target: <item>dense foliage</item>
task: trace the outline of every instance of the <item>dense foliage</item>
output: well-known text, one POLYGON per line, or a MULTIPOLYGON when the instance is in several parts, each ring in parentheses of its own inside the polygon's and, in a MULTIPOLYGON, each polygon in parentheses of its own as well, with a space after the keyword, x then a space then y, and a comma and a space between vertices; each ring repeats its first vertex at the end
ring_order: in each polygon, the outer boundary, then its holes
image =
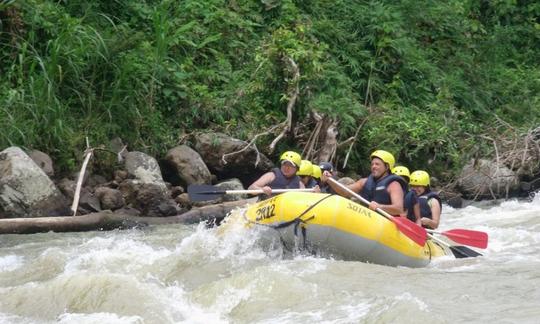
MULTIPOLYGON (((474 152, 473 147, 491 148, 480 135, 499 136, 492 126, 495 118, 524 131, 540 122, 540 5, 537 1, 499 0, 370 0, 301 1, 287 0, 216 0, 16 1, 1 0, 0 8, 0 148, 16 145, 40 149, 53 155, 64 170, 72 169, 84 148, 86 135, 95 144, 106 143, 117 135, 136 149, 159 155, 177 143, 184 134, 203 129, 219 130, 243 139, 249 139, 285 119, 288 100, 294 87, 300 89, 294 109, 294 120, 304 121, 312 110, 339 120, 340 140, 350 138, 364 119, 349 165, 351 169, 366 168, 366 155, 375 148, 384 148, 396 153, 399 160, 415 168, 426 167, 445 177, 474 152), (290 62, 296 63, 301 78, 294 78, 290 62)), ((295 147, 295 139, 290 137, 277 148, 295 147)), ((275 134, 260 138, 266 145, 274 139, 275 134)), ((337 155, 342 157, 347 151, 341 148, 337 155)))

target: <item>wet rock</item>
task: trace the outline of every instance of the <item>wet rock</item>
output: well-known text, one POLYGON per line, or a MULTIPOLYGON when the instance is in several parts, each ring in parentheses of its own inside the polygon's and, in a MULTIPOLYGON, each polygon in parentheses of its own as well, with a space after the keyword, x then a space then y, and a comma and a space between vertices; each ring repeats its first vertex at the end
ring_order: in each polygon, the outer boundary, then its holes
POLYGON ((84 183, 84 185, 91 187, 95 187, 100 186, 106 183, 107 183, 107 179, 104 177, 98 174, 93 174, 88 176, 87 182, 84 183))
POLYGON ((82 188, 80 195, 79 202, 79 206, 85 210, 87 211, 94 212, 102 211, 99 199, 92 193, 85 188, 82 188))
POLYGON ((247 186, 257 179, 262 174, 270 170, 275 165, 265 155, 259 152, 252 146, 251 146, 240 152, 239 151, 245 148, 248 143, 221 133, 206 133, 195 136, 195 149, 201 156, 212 173, 217 174, 219 179, 238 178, 247 186), (225 156, 225 163, 222 159, 225 153, 239 152, 231 155, 225 156))
POLYGON ((189 207, 191 206, 191 202, 187 193, 182 193, 175 198, 175 202, 177 202, 180 206, 189 207))
POLYGON ((68 202, 59 190, 40 167, 23 151, 17 147, 11 147, 0 152, 0 213, 7 217, 28 217, 51 216, 67 215, 69 213, 68 202))
POLYGON ((181 185, 200 184, 211 183, 211 174, 201 156, 196 151, 185 145, 180 145, 168 151, 165 157, 162 161, 162 164, 165 176, 169 181, 175 185, 181 185))
POLYGON ((175 198, 186 191, 184 189, 182 186, 175 186, 171 188, 171 198, 175 198))
POLYGON ((67 198, 71 201, 73 200, 76 188, 76 182, 73 180, 66 178, 62 178, 57 184, 57 186, 62 193, 67 198))
POLYGON ((467 197, 492 198, 501 198, 506 196, 507 192, 513 192, 518 190, 519 186, 518 177, 514 172, 504 165, 499 165, 495 162, 483 159, 474 161, 472 159, 462 170, 459 177, 458 184, 463 194, 467 197))
POLYGON ((46 175, 50 177, 54 176, 54 172, 52 159, 45 153, 38 150, 31 150, 28 154, 31 159, 44 171, 46 175))
MULTIPOLYGON (((244 188, 242 184, 239 179, 229 179, 229 180, 221 182, 215 185, 218 189, 219 190, 244 190, 244 188)), ((221 197, 221 201, 233 201, 246 199, 248 198, 247 194, 226 194, 221 197)))
POLYGON ((118 183, 120 183, 128 178, 128 172, 124 170, 116 170, 114 173, 114 181, 118 183))
POLYGON ((128 179, 120 184, 119 189, 122 193, 125 199, 126 204, 141 211, 141 214, 145 216, 169 216, 171 212, 172 207, 176 207, 175 201, 171 199, 169 194, 164 189, 162 186, 151 183, 143 183, 138 180, 128 179))
POLYGON ((94 191, 99 200, 101 205, 101 208, 105 210, 115 210, 121 208, 125 205, 125 201, 123 197, 122 192, 119 190, 106 187, 99 187, 94 191))
POLYGON ((141 152, 130 152, 126 154, 125 165, 126 170, 130 178, 136 179, 141 183, 148 184, 152 184, 156 186, 161 187, 165 190, 166 186, 163 180, 160 168, 156 160, 152 157, 145 154, 141 152))

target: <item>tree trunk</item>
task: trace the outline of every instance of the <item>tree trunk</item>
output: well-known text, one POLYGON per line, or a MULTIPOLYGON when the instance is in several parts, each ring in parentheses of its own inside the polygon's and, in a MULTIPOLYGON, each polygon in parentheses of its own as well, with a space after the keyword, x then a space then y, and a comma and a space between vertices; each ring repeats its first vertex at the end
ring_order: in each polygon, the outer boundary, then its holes
POLYGON ((0 219, 0 234, 28 234, 53 231, 54 232, 76 232, 98 230, 126 229, 151 225, 174 224, 174 223, 189 224, 197 223, 202 221, 219 223, 230 211, 237 207, 245 206, 250 201, 244 200, 230 202, 197 208, 191 210, 183 214, 169 217, 145 217, 133 216, 125 214, 116 214, 110 211, 106 211, 80 216, 47 217, 27 218, 12 218, 0 219))

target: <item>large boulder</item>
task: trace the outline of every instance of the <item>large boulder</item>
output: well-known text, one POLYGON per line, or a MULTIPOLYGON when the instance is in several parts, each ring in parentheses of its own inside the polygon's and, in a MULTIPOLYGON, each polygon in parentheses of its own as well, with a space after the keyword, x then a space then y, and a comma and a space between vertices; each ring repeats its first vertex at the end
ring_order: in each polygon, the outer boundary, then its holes
POLYGON ((163 179, 159 165, 156 160, 152 157, 146 154, 141 152, 134 151, 126 154, 125 157, 125 167, 129 177, 137 180, 141 183, 148 184, 153 184, 166 190, 166 185, 163 179))
POLYGON ((31 217, 52 216, 69 215, 70 211, 68 206, 68 202, 59 190, 40 167, 23 151, 17 147, 10 147, 0 153, 0 214, 4 217, 31 217))
POLYGON ((248 143, 242 140, 236 139, 221 133, 207 133, 198 135, 194 138, 195 144, 194 148, 201 156, 212 173, 216 174, 221 179, 226 179, 236 177, 240 179, 245 186, 249 185, 265 172, 269 171, 274 165, 265 155, 259 152, 252 146, 247 147, 248 143), (225 156, 223 155, 234 152, 238 152, 233 154, 225 156))
POLYGON ((141 152, 130 152, 125 155, 125 166, 128 173, 128 179, 119 184, 119 189, 122 193, 128 207, 133 207, 141 211, 142 215, 147 216, 168 216, 175 215, 178 211, 177 205, 171 196, 166 184, 163 180, 159 165, 155 159, 141 152))
POLYGON ((46 175, 50 177, 54 176, 54 171, 52 159, 45 153, 38 150, 31 150, 28 154, 31 159, 44 171, 46 175))
POLYGON ((119 189, 124 197, 126 206, 129 207, 135 208, 140 211, 143 216, 151 216, 156 217, 176 215, 179 211, 176 202, 169 196, 165 194, 162 187, 154 184, 142 183, 137 180, 129 179, 124 181, 120 184, 119 189))
POLYGON ((498 165, 496 162, 484 159, 472 160, 463 167, 458 180, 458 185, 466 198, 502 198, 506 197, 507 193, 516 192, 519 188, 519 180, 517 175, 510 169, 504 165, 498 165))
POLYGON ((174 185, 180 185, 184 186, 192 184, 206 184, 211 183, 212 179, 209 169, 199 154, 191 148, 185 145, 180 145, 168 151, 165 157, 161 162, 165 178, 174 185))
MULTIPOLYGON (((237 179, 233 178, 219 183, 214 186, 219 189, 217 190, 222 190, 226 191, 231 190, 244 190, 244 188, 242 184, 239 179, 237 179)), ((247 194, 226 194, 221 197, 221 198, 223 202, 230 201, 243 200, 248 198, 247 194)))

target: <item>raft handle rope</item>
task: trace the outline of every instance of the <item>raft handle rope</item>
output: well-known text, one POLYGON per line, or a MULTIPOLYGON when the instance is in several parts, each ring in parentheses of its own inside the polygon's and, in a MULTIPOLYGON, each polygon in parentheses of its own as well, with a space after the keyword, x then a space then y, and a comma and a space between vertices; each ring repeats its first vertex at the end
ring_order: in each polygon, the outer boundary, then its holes
MULTIPOLYGON (((294 230, 294 235, 297 236, 297 231, 298 227, 301 223, 305 224, 309 221, 315 218, 315 214, 305 220, 300 218, 303 216, 320 203, 333 195, 329 194, 316 202, 310 206, 299 215, 292 220, 276 225, 265 224, 257 222, 252 221, 248 219, 244 216, 245 220, 249 223, 255 224, 256 225, 260 225, 272 228, 276 230, 280 236, 280 240, 286 250, 292 252, 293 250, 288 247, 283 238, 279 230, 285 228, 294 224, 295 225, 294 230)), ((301 226, 302 230, 303 240, 303 248, 307 247, 306 246, 306 236, 307 232, 305 227, 301 226)))

